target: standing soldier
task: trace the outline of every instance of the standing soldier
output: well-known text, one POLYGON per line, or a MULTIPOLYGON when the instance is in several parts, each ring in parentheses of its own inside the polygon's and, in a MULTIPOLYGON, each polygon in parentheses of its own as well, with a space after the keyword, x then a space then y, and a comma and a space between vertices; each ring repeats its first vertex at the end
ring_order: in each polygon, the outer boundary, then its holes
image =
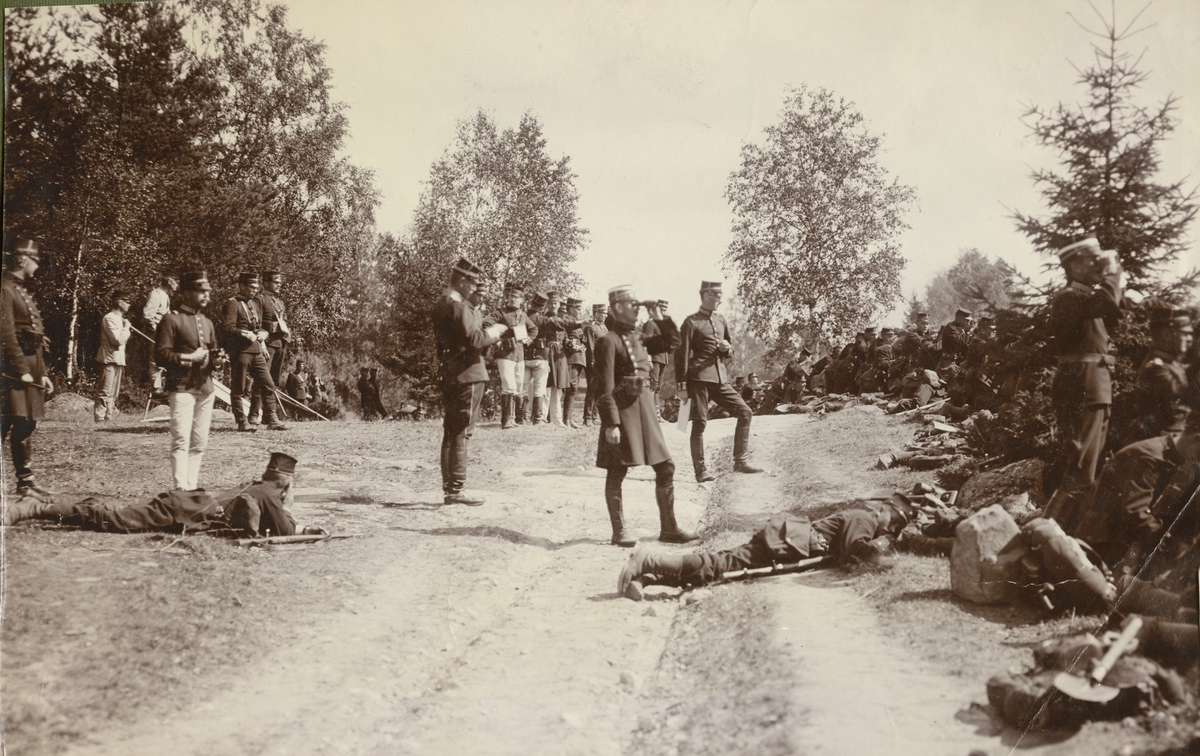
MULTIPOLYGON (((655 398, 656 415, 661 419, 661 408, 660 399, 663 376, 670 358, 669 353, 651 354, 650 388, 655 398)), ((648 339, 658 334, 656 322, 652 319, 646 321, 643 325, 643 337, 648 339)), ((668 316, 667 308, 669 304, 668 300, 658 300, 657 305, 662 316, 668 316)))
POLYGON ((116 414, 116 404, 126 363, 126 345, 131 335, 131 325, 126 315, 130 307, 129 297, 120 290, 115 290, 111 296, 112 309, 101 319, 100 344, 95 358, 102 366, 102 372, 94 404, 94 417, 96 423, 112 420, 116 414))
POLYGON ((565 318, 569 322, 566 327, 563 352, 567 364, 565 374, 565 384, 563 388, 562 414, 565 425, 572 428, 579 428, 573 418, 574 399, 581 389, 586 393, 588 385, 587 368, 588 356, 585 341, 584 326, 588 324, 581 319, 581 310, 582 300, 574 298, 567 298, 565 318))
POLYGON ((370 420, 374 419, 376 415, 375 406, 372 396, 372 389, 369 376, 369 367, 360 367, 360 371, 356 385, 360 398, 360 412, 363 420, 370 420))
POLYGON ((1121 316, 1121 269, 1113 253, 1102 253, 1096 237, 1091 236, 1062 248, 1059 255, 1068 283, 1052 300, 1049 327, 1058 357, 1058 366, 1051 388, 1051 403, 1055 414, 1057 439, 1061 449, 1057 467, 1062 479, 1046 508, 1046 517, 1055 517, 1071 490, 1094 481, 1099 459, 1106 439, 1112 400, 1108 327, 1115 327, 1121 316))
POLYGON ((3 398, 2 416, 3 436, 10 439, 11 457, 17 480, 17 496, 49 500, 49 492, 36 485, 32 465, 32 437, 38 420, 43 419, 45 395, 53 392, 54 388, 46 370, 43 350, 46 340, 42 318, 36 304, 26 287, 40 265, 40 245, 31 239, 18 239, 13 249, 4 255, 5 270, 0 290, 0 334, 5 358, 0 383, 0 394, 3 398))
POLYGON ((171 437, 171 464, 174 487, 178 490, 193 491, 199 488, 199 471, 208 440, 215 395, 212 377, 214 371, 223 369, 228 358, 218 350, 216 330, 211 320, 201 312, 210 301, 212 287, 204 271, 184 273, 182 280, 183 301, 178 311, 166 314, 160 321, 155 340, 155 360, 166 371, 164 388, 168 391, 169 425, 171 437))
MULTIPOLYGON (((165 315, 172 311, 172 298, 179 289, 179 279, 172 273, 165 273, 161 276, 159 285, 151 289, 142 310, 142 324, 148 337, 153 339, 159 324, 165 315)), ((153 355, 155 350, 153 342, 144 348, 140 341, 134 341, 140 345, 134 349, 138 357, 130 369, 135 381, 150 378, 156 364, 153 355)), ((154 385, 155 391, 161 387, 154 385)))
POLYGON ((550 424, 564 427, 560 414, 563 388, 567 382, 567 364, 563 348, 566 333, 559 311, 560 306, 559 293, 551 291, 547 293, 546 317, 539 329, 547 345, 548 375, 547 379, 548 395, 548 405, 544 421, 550 424))
POLYGON ((661 526, 659 540, 672 543, 685 543, 698 537, 679 528, 674 513, 674 464, 665 443, 649 389, 650 353, 671 350, 678 342, 678 329, 670 318, 662 318, 653 302, 649 303, 650 318, 658 321, 658 334, 645 342, 637 324, 638 312, 643 303, 636 300, 631 286, 619 286, 609 290, 611 328, 596 344, 597 401, 601 422, 596 465, 607 470, 605 497, 612 527, 612 544, 624 547, 632 546, 636 541, 624 526, 622 485, 630 466, 651 465, 655 472, 655 491, 661 526))
POLYGON ((716 312, 722 298, 722 283, 704 281, 700 288, 701 305, 698 312, 686 318, 680 330, 680 343, 675 355, 675 371, 678 390, 687 390, 691 403, 690 418, 692 422, 690 445, 695 475, 698 482, 713 481, 714 477, 706 471, 703 435, 706 426, 710 399, 737 417, 734 441, 734 471, 744 473, 757 473, 763 471, 748 462, 748 445, 752 411, 730 384, 728 370, 721 359, 731 356, 731 334, 725 319, 716 312))
POLYGON ((503 337, 493 350, 501 387, 501 428, 506 429, 514 427, 525 378, 525 362, 524 349, 538 334, 537 327, 524 310, 524 286, 518 283, 506 282, 504 289, 504 303, 501 311, 491 316, 492 321, 509 326, 513 331, 503 337))
MULTIPOLYGON (((268 370, 276 387, 281 386, 282 369, 284 364, 286 348, 291 338, 291 333, 286 321, 286 304, 279 296, 283 280, 282 273, 275 271, 268 271, 262 274, 262 279, 265 289, 257 297, 262 315, 262 327, 268 334, 265 344, 268 370)), ((261 419, 264 387, 256 383, 251 402, 250 416, 251 422, 256 423, 261 419)))
POLYGON ((603 304, 592 304, 592 321, 584 325, 584 340, 586 351, 588 381, 584 402, 584 412, 583 425, 591 425, 595 417, 595 401, 597 384, 595 374, 595 347, 598 340, 606 334, 608 330, 604 324, 606 316, 607 307, 603 304))
POLYGON ((485 331, 481 329, 482 319, 468 299, 474 292, 481 274, 480 268, 461 257, 451 270, 449 286, 435 305, 432 317, 443 390, 444 416, 441 450, 441 466, 445 504, 482 505, 485 500, 465 494, 468 442, 478 421, 482 399, 488 376, 483 354, 485 348, 496 343, 510 328, 502 323, 494 324, 485 331))
POLYGON ((274 382, 268 369, 265 343, 269 335, 263 326, 261 307, 257 295, 261 280, 257 273, 243 272, 239 278, 239 292, 225 303, 222 319, 232 365, 231 376, 231 403, 238 431, 247 432, 253 430, 247 422, 250 382, 251 378, 264 388, 264 419, 269 430, 286 430, 287 426, 277 420, 277 407, 274 382))
POLYGON ((1164 434, 1185 411, 1184 398, 1188 385, 1188 376, 1180 360, 1191 346, 1194 330, 1187 310, 1174 310, 1168 307, 1156 307, 1151 310, 1150 318, 1151 350, 1139 370, 1134 391, 1136 417, 1123 445, 1164 434))
POLYGON ((531 340, 525 362, 526 378, 526 388, 520 409, 517 413, 517 422, 521 423, 528 409, 529 425, 535 425, 544 421, 545 404, 547 396, 547 386, 549 371, 549 348, 547 334, 550 319, 545 311, 549 296, 541 292, 535 292, 529 306, 527 314, 536 329, 536 336, 531 340))

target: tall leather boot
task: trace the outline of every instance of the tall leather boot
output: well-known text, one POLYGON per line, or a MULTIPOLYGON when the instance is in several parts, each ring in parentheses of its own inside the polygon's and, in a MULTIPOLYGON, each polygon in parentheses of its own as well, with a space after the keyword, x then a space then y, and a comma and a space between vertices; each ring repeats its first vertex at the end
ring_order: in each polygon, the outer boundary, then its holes
POLYGON ((696 480, 701 483, 713 481, 715 477, 708 473, 705 462, 705 453, 703 436, 694 435, 690 437, 690 447, 696 480))
POLYGON ((523 425, 526 421, 527 408, 529 400, 528 396, 514 396, 514 403, 515 407, 514 414, 514 421, 515 425, 523 425))
POLYGON ((659 540, 668 543, 687 543, 698 539, 698 535, 681 529, 677 524, 674 511, 674 491, 673 482, 665 485, 656 485, 655 493, 660 515, 660 531, 659 540))
POLYGON ((735 430, 734 447, 734 471, 748 474, 759 473, 763 470, 748 463, 748 442, 750 430, 750 424, 748 419, 745 423, 739 421, 735 430))
POLYGON ((605 484, 605 497, 612 528, 611 544, 623 547, 633 547, 637 541, 626 528, 623 519, 623 499, 622 490, 619 484, 614 486, 605 484))
POLYGON ((649 544, 641 544, 635 549, 620 575, 618 583, 618 594, 635 601, 642 601, 644 594, 645 585, 660 584, 677 586, 681 584, 685 562, 691 555, 653 553, 649 544))
POLYGON ((502 429, 509 429, 513 427, 512 416, 512 412, 514 396, 505 394, 501 396, 501 417, 502 421, 501 426, 502 429))
POLYGON ((539 396, 535 396, 532 400, 530 417, 529 419, 530 425, 536 425, 543 422, 542 406, 543 398, 539 396))
POLYGON ((565 389, 564 391, 562 411, 563 415, 563 420, 566 426, 572 428, 579 428, 578 424, 573 420, 573 407, 576 389, 565 389))

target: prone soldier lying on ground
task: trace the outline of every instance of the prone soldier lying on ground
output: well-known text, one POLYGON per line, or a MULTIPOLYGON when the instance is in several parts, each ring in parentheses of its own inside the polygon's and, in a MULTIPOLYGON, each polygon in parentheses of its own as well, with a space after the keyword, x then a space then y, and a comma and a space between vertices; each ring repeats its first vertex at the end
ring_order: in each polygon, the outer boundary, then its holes
POLYGON ((683 587, 720 582, 728 572, 791 563, 816 556, 827 556, 839 563, 856 561, 877 565, 895 538, 915 516, 915 508, 901 497, 897 496, 886 502, 868 501, 815 521, 801 514, 777 514, 745 544, 734 549, 710 553, 674 554, 656 553, 645 545, 639 546, 630 557, 619 578, 618 593, 637 602, 642 599, 644 586, 655 584, 683 587))
POLYGON ((296 523, 288 508, 293 500, 291 488, 296 462, 292 456, 277 452, 272 454, 266 470, 260 479, 214 495, 203 490, 189 491, 177 490, 161 493, 146 503, 113 508, 92 496, 72 504, 39 501, 30 497, 7 506, 3 522, 7 527, 27 519, 57 520, 62 524, 104 532, 127 533, 154 531, 185 532, 206 532, 241 537, 262 535, 287 536, 296 534, 296 523))

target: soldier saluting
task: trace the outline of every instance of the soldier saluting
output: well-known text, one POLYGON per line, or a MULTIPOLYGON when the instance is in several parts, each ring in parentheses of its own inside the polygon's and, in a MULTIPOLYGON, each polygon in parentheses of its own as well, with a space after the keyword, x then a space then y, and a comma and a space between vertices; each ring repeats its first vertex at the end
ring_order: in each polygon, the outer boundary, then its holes
POLYGON ((696 480, 703 483, 715 479, 706 469, 703 436, 708 417, 708 404, 711 399, 737 417, 734 441, 734 472, 757 473, 763 471, 748 462, 748 442, 752 411, 730 383, 728 370, 721 360, 731 355, 731 332, 725 319, 716 312, 722 298, 722 283, 703 281, 700 289, 701 305, 699 311, 687 317, 680 329, 680 343, 675 355, 675 370, 678 390, 687 390, 691 404, 690 417, 692 424, 690 446, 696 480))
POLYGON ((43 419, 45 394, 53 392, 54 388, 46 370, 44 355, 45 337, 43 321, 36 304, 26 287, 40 265, 40 245, 31 239, 18 239, 13 249, 5 253, 3 282, 0 286, 0 340, 3 344, 4 360, 0 388, 3 437, 10 440, 13 466, 16 472, 18 497, 49 498, 48 492, 36 485, 32 468, 32 437, 38 420, 43 419))
POLYGON ((441 468, 445 504, 482 505, 485 500, 465 494, 468 442, 478 421, 482 399, 488 376, 483 354, 485 348, 498 342, 502 334, 511 330, 507 324, 499 323, 483 329, 483 319, 469 300, 477 287, 482 270, 461 257, 452 268, 449 285, 433 308, 432 319, 440 368, 444 406, 443 437, 441 445, 441 468))
POLYGON ((1058 467, 1062 476, 1060 484, 1046 508, 1046 517, 1054 517, 1071 489, 1093 482, 1107 433, 1112 399, 1111 357, 1108 353, 1109 343, 1108 327, 1115 327, 1121 316, 1121 270, 1114 253, 1102 253, 1097 238, 1090 236, 1065 247, 1058 253, 1068 284, 1052 301, 1049 326, 1058 360, 1058 366, 1051 388, 1051 403, 1055 414, 1057 439, 1060 445, 1058 467))

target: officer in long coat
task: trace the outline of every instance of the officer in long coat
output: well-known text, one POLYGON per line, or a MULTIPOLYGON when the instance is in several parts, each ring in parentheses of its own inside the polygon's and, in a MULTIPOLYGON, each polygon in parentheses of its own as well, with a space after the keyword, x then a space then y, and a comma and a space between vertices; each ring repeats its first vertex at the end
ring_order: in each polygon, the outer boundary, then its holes
POLYGON ((716 310, 722 300, 722 283, 704 281, 700 288, 701 306, 696 313, 687 317, 680 329, 680 343, 675 355, 675 371, 678 390, 687 390, 691 404, 690 417, 692 424, 690 449, 697 482, 711 481, 715 478, 708 473, 705 460, 703 434, 707 424, 709 400, 713 401, 737 417, 734 441, 734 472, 757 473, 763 471, 748 462, 748 448, 752 411, 731 384, 728 369, 722 361, 732 354, 730 330, 726 321, 716 310))
POLYGON ((1112 401, 1112 356, 1108 354, 1109 342, 1108 327, 1115 327, 1121 316, 1121 269, 1113 254, 1102 255, 1100 244, 1093 235, 1063 248, 1058 254, 1068 282, 1052 301, 1049 326, 1058 360, 1058 366, 1051 388, 1051 402, 1056 421, 1056 434, 1060 447, 1057 469, 1061 474, 1060 485, 1046 507, 1047 517, 1054 517, 1060 498, 1074 488, 1089 484, 1094 480, 1107 433, 1112 401))
POLYGON ((10 441, 11 457, 17 480, 17 497, 46 497, 48 492, 36 484, 32 466, 32 438, 38 420, 43 419, 45 396, 55 390, 47 373, 44 355, 46 340, 42 318, 35 302, 27 287, 40 264, 40 245, 31 239, 17 239, 13 249, 5 252, 3 281, 0 285, 0 339, 3 343, 4 361, 0 382, 0 394, 3 398, 2 417, 3 436, 10 441))
POLYGON ((489 378, 483 355, 485 349, 511 330, 506 324, 495 324, 485 330, 481 327, 484 320, 467 298, 475 291, 481 272, 472 262, 460 258, 451 271, 450 284, 434 307, 432 317, 437 353, 440 365, 444 407, 443 434, 441 445, 441 466, 445 504, 483 505, 484 500, 465 493, 468 442, 478 421, 485 386, 489 378))
POLYGON ((1188 375, 1180 359, 1190 348, 1193 336, 1193 328, 1189 311, 1155 307, 1150 313, 1151 350, 1138 371, 1134 392, 1136 408, 1136 418, 1124 440, 1126 444, 1160 435, 1173 423, 1183 410, 1184 397, 1188 387, 1188 375))
POLYGON ((592 305, 592 320, 584 325, 583 330, 586 355, 588 382, 584 402, 584 415, 583 422, 585 426, 592 424, 596 416, 595 409, 595 402, 597 383, 595 377, 595 347, 597 342, 608 330, 604 324, 607 314, 607 306, 601 303, 592 305))
POLYGON ((664 440, 649 387, 650 354, 671 350, 678 344, 678 328, 669 317, 661 317, 655 302, 645 303, 637 301, 631 286, 623 285, 608 290, 611 312, 608 331, 597 343, 595 353, 598 409, 601 421, 596 466, 607 470, 605 497, 612 527, 612 544, 631 547, 636 541, 624 526, 622 485, 630 466, 651 465, 655 472, 655 491, 661 526, 659 540, 674 543, 694 541, 698 536, 679 528, 674 511, 674 464, 664 440), (645 304, 658 327, 658 335, 646 340, 637 325, 638 311, 645 304))
POLYGON ((566 302, 566 311, 565 316, 567 323, 563 345, 563 353, 566 364, 565 383, 563 387, 562 410, 563 421, 568 427, 575 428, 580 427, 574 422, 573 413, 575 397, 582 391, 586 394, 588 386, 588 350, 585 332, 586 321, 581 320, 581 310, 582 300, 575 298, 568 298, 566 302))

